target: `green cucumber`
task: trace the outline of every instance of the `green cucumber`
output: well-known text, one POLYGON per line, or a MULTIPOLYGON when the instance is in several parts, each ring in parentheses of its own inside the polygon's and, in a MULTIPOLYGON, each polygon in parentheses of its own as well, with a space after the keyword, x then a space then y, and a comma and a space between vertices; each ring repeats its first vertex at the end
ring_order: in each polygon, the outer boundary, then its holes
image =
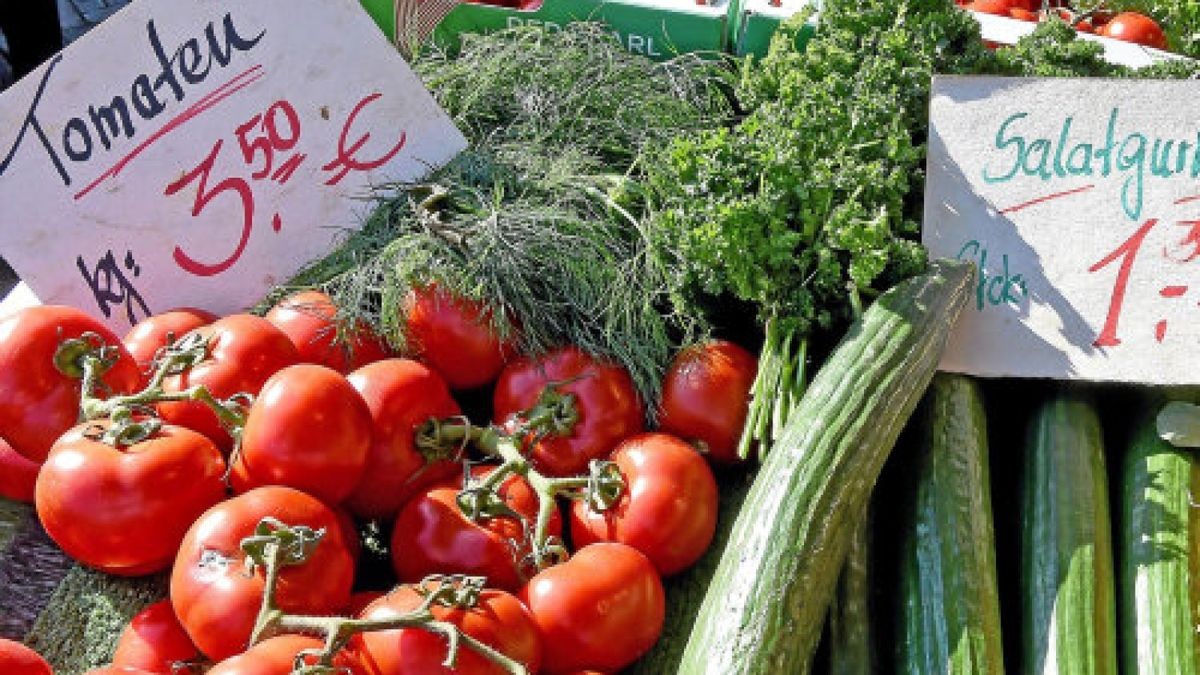
MULTIPOLYGON (((1193 629, 1193 650, 1195 663, 1200 667, 1200 509, 1193 506, 1189 510, 1189 605, 1191 609, 1190 618, 1193 629)), ((1191 487, 1189 503, 1194 504, 1200 496, 1200 462, 1194 462, 1190 482, 1191 487)))
POLYGON ((792 414, 780 438, 766 456, 735 523, 728 544, 705 597, 679 667, 680 674, 807 673, 852 535, 886 458, 933 375, 953 325, 969 297, 975 275, 971 264, 942 261, 933 263, 929 272, 901 283, 879 297, 853 326, 821 369, 792 414))
POLYGON ((870 675, 876 671, 871 602, 870 595, 872 586, 871 561, 872 552, 870 535, 872 527, 870 509, 867 516, 861 519, 852 536, 846 558, 828 614, 830 655, 829 669, 830 675, 870 675))
POLYGON ((941 373, 934 377, 921 412, 918 446, 919 457, 914 474, 917 490, 904 519, 900 579, 900 619, 896 638, 899 673, 962 675, 1001 675, 1004 671, 994 532, 989 480, 986 418, 979 383, 966 376, 941 373))
POLYGON ((1190 492, 1195 466, 1193 451, 1177 448, 1158 437, 1156 418, 1161 402, 1155 398, 1137 419, 1133 437, 1125 453, 1121 478, 1121 528, 1118 538, 1120 567, 1119 574, 1122 603, 1120 626, 1124 672, 1133 675, 1193 675, 1197 672, 1195 649, 1196 636, 1190 603, 1190 492))
POLYGON ((1101 426, 1093 405, 1077 394, 1058 391, 1035 410, 1026 449, 1021 521, 1022 653, 1025 662, 1021 671, 1030 675, 1053 673, 1063 675, 1117 673, 1113 564, 1107 481, 1101 426))

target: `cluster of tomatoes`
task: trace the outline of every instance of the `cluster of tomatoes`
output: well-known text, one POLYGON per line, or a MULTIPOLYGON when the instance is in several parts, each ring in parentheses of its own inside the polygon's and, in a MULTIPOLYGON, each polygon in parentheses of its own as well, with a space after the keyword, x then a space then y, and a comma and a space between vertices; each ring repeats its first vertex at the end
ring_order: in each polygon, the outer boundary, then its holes
POLYGON ((1094 34, 1164 50, 1168 48, 1167 39, 1163 30, 1153 19, 1141 13, 1130 11, 1116 13, 1102 10, 1083 13, 1075 11, 1066 0, 1053 0, 1045 3, 1041 0, 955 0, 958 5, 970 10, 982 13, 1009 17, 1023 21, 1038 22, 1057 17, 1073 25, 1077 31, 1094 34))
MULTIPOLYGON (((412 292, 404 301, 408 359, 393 356, 387 344, 364 325, 335 341, 334 306, 321 292, 306 292, 283 300, 263 317, 179 310, 151 317, 120 339, 78 309, 52 306, 29 308, 0 321, 0 496, 34 503, 46 532, 74 559, 110 574, 132 576, 170 570, 170 596, 137 616, 123 633, 112 664, 94 675, 205 672, 213 675, 286 672, 326 642, 311 635, 280 635, 249 644, 263 613, 265 590, 279 615, 356 617, 368 622, 422 610, 535 673, 614 672, 638 659, 659 638, 665 613, 661 578, 687 568, 705 552, 716 528, 717 488, 710 462, 733 463, 757 361, 739 346, 718 341, 683 350, 665 375, 657 432, 647 430, 645 408, 625 370, 567 346, 535 358, 520 356, 495 333, 482 307, 431 287, 412 292), (509 461, 485 515, 467 512, 463 497, 487 481, 496 464, 462 440, 452 453, 430 456, 420 434, 442 428, 488 430, 476 436, 510 438, 523 456, 509 461), (267 521, 320 533, 301 564, 285 564, 272 579, 244 543, 262 534, 267 521), (356 586, 361 523, 383 523, 398 587, 387 591, 356 586), (421 583, 432 575, 486 577, 486 587, 469 607, 428 603, 421 583), (546 400, 547 391, 569 403, 569 424, 556 432, 533 434, 516 423, 546 400), (622 489, 602 507, 580 486, 599 461, 617 470, 622 489), (454 393, 491 391, 492 423, 475 428, 462 414, 454 393), (94 347, 93 368, 73 373, 63 343, 94 347), (535 535, 560 543, 554 565, 530 555, 535 535), (107 417, 85 414, 124 399, 130 404, 107 417)), ((459 648, 451 668, 446 636, 416 626, 354 634, 331 665, 352 673, 497 673, 505 670, 473 649, 459 648)), ((0 670, 6 673, 48 673, 21 645, 0 640, 0 670)))

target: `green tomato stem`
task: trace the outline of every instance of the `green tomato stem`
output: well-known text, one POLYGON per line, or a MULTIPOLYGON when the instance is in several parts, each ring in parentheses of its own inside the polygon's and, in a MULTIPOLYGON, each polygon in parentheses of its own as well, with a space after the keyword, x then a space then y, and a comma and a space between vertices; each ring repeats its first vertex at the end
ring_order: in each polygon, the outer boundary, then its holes
POLYGON ((153 417, 153 405, 160 402, 187 401, 200 402, 213 411, 222 425, 238 441, 245 423, 247 410, 252 399, 248 394, 237 394, 225 400, 218 399, 203 385, 196 385, 180 392, 166 392, 163 387, 166 377, 183 372, 202 361, 208 355, 208 344, 202 336, 192 335, 163 349, 155 362, 155 368, 145 388, 136 393, 102 398, 103 376, 116 361, 114 348, 104 344, 102 338, 90 333, 75 339, 65 340, 59 347, 55 360, 60 371, 69 376, 80 378, 80 422, 110 419, 113 423, 101 439, 115 446, 127 445, 146 439, 161 427, 161 422, 153 417))
POLYGON ((468 484, 459 495, 459 506, 469 518, 476 520, 497 515, 521 517, 513 511, 501 508, 503 501, 498 494, 499 486, 512 474, 521 475, 537 495, 538 510, 529 539, 531 566, 538 571, 565 560, 566 548, 549 535, 548 527, 557 506, 557 498, 584 499, 596 510, 605 510, 615 504, 624 489, 624 480, 613 464, 606 462, 593 462, 588 476, 549 477, 534 468, 521 442, 547 433, 563 433, 563 421, 578 419, 572 398, 565 396, 549 401, 544 394, 543 399, 526 414, 518 416, 515 432, 508 433, 494 426, 482 427, 474 426, 467 419, 430 420, 418 430, 416 444, 427 457, 444 455, 447 448, 471 444, 483 452, 500 460, 500 464, 478 484, 468 484))
POLYGON ((274 635, 289 633, 318 634, 326 641, 322 649, 312 654, 318 658, 313 671, 334 672, 333 658, 356 633, 407 628, 415 628, 441 635, 448 643, 447 657, 443 663, 447 668, 453 668, 461 645, 468 647, 511 675, 528 675, 527 669, 520 663, 464 632, 452 623, 437 620, 431 610, 434 603, 468 609, 475 606, 486 581, 481 577, 436 577, 425 579, 416 590, 425 596, 422 604, 412 612, 384 619, 360 619, 332 616, 289 615, 278 607, 276 597, 280 571, 286 565, 305 564, 320 540, 320 533, 314 536, 308 528, 293 528, 272 519, 265 519, 257 528, 256 535, 243 540, 243 547, 253 561, 252 566, 263 566, 265 579, 262 604, 250 639, 250 647, 274 635))

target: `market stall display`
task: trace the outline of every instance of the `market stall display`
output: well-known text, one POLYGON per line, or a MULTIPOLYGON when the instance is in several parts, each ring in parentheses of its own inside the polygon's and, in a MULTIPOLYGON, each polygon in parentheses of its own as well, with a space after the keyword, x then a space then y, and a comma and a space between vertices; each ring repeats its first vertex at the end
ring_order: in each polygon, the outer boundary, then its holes
MULTIPOLYGON (((431 43, 411 64, 466 146, 443 166, 373 189, 362 223, 241 312, 188 309, 148 318, 124 338, 76 311, 48 304, 0 317, 0 359, 8 362, 0 395, 0 525, 0 636, 17 637, 65 675, 154 672, 271 673, 706 673, 911 672, 916 673, 1195 672, 1200 527, 1190 505, 1200 414, 1190 388, 1148 392, 1143 383, 1195 384, 1186 358, 1169 368, 1085 374, 1124 385, 1088 385, 1077 367, 1053 373, 1060 383, 976 379, 962 328, 992 310, 1036 332, 1031 316, 1074 292, 1064 276, 1081 272, 1105 288, 1145 292, 1131 272, 1146 223, 1108 261, 1016 281, 1008 264, 1048 250, 1033 237, 1018 238, 1034 252, 940 250, 929 213, 951 206, 956 215, 996 210, 992 182, 944 197, 931 157, 975 175, 974 161, 1017 144, 984 122, 973 125, 995 142, 962 159, 963 140, 945 132, 946 75, 977 84, 986 103, 996 76, 1104 78, 1109 87, 1154 77, 1170 102, 1200 66, 1175 58, 1140 69, 1105 61, 1103 44, 1080 38, 1076 24, 1101 18, 1098 8, 1058 6, 1012 47, 986 43, 975 15, 947 0, 824 0, 818 15, 796 7, 759 58, 643 54, 599 24, 523 25, 431 43)), ((1164 151, 1145 148, 1145 199, 1192 203, 1182 191, 1193 146, 1164 151)), ((1118 349, 1113 309, 1075 303, 1080 318, 1057 353, 1071 365, 1074 349, 1118 349)), ((1162 302, 1186 296, 1195 221, 1178 220, 1164 249, 1173 275, 1149 289, 1162 302)), ((1095 242, 1129 237, 1129 224, 1106 219, 1094 169, 1095 242)), ((1011 179, 1039 181, 1058 164, 1043 148, 1040 162, 1017 160, 1011 179)), ((0 670, 42 665, 17 646, 0 648, 0 670)), ((1102 149, 1123 172, 1135 167, 1128 139, 1102 149)), ((1179 46, 1185 14, 1162 12, 1167 46, 1179 46)), ((1083 193, 1075 184, 1018 204, 1023 209, 1083 193)), ((1067 80, 1016 79, 1011 91, 1067 80)), ((1192 333, 1164 325, 1141 340, 1192 333)), ((1114 191, 1128 212, 1130 181, 1114 191)))

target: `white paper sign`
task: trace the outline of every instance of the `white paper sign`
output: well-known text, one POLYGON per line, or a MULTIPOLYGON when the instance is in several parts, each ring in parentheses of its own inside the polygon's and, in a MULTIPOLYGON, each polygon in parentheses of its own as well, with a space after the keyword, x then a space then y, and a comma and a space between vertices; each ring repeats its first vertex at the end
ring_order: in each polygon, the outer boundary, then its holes
POLYGON ((971 259, 983 269, 976 291, 953 334, 941 368, 983 376, 1011 376, 1175 384, 1200 382, 1200 155, 1200 81, 938 77, 933 84, 923 239, 932 256, 971 259))
POLYGON ((304 264, 328 252, 339 234, 358 225, 370 205, 362 199, 372 187, 392 181, 417 181, 464 149, 466 141, 355 0, 138 0, 0 96, 0 252, 43 302, 72 304, 104 317, 119 333, 148 314, 187 304, 223 313, 243 309, 304 264))

